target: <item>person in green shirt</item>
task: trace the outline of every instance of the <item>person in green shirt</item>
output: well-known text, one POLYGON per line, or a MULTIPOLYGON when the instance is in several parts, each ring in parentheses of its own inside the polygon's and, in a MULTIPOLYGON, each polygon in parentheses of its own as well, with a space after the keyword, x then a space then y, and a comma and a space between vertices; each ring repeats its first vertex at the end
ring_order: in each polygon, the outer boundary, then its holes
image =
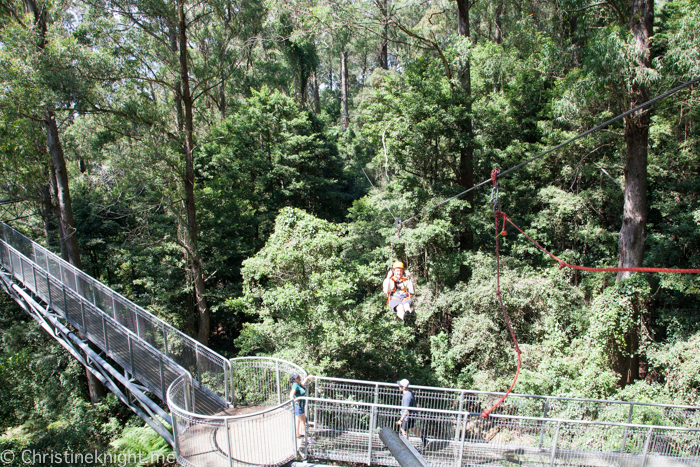
MULTIPOLYGON (((290 382, 292 386, 290 391, 289 398, 294 400, 294 411, 296 419, 295 425, 297 438, 305 438, 306 417, 305 412, 305 400, 297 400, 297 398, 302 397, 306 395, 306 385, 311 376, 309 374, 302 382, 300 375, 293 373, 290 376, 290 382)), ((309 437, 308 442, 312 443, 315 441, 309 437)))

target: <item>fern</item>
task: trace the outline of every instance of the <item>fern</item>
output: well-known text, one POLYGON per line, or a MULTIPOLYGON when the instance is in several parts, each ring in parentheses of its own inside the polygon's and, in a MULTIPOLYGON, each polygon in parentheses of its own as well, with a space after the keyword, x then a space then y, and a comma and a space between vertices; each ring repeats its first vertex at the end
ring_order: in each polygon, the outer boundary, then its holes
POLYGON ((149 426, 141 427, 128 427, 124 429, 121 436, 110 443, 115 449, 122 453, 127 460, 126 465, 140 467, 151 465, 160 464, 167 459, 173 460, 175 457, 171 446, 149 426))

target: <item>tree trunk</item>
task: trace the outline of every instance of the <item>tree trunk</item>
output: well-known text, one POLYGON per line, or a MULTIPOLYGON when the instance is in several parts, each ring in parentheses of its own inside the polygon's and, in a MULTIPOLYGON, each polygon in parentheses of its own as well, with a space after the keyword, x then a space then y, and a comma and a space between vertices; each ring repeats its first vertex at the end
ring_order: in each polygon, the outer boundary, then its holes
POLYGON ((61 250, 65 252, 66 260, 76 267, 82 270, 82 266, 72 210, 72 204, 70 195, 68 178, 65 160, 60 141, 56 122, 53 113, 50 109, 45 109, 44 116, 44 122, 47 132, 47 141, 56 183, 55 189, 59 216, 59 224, 64 235, 62 240, 61 250))
POLYGON ((329 88, 332 92, 334 83, 333 67, 333 63, 332 54, 329 58, 329 71, 328 76, 329 84, 329 88))
MULTIPOLYGON (((473 141, 474 140, 472 119, 471 80, 470 60, 466 56, 460 65, 459 74, 460 83, 464 97, 464 104, 467 116, 460 122, 464 138, 460 147, 460 152, 458 182, 463 188, 468 189, 473 187, 474 175, 474 165, 473 156, 474 152, 473 141)), ((471 6, 469 0, 457 0, 457 7, 458 25, 457 31, 459 35, 466 38, 470 38, 469 10, 471 6)), ((460 247, 462 251, 470 250, 473 246, 473 233, 468 223, 464 223, 462 232, 460 236, 460 247)), ((467 267, 463 265, 460 268, 460 279, 466 280, 470 273, 467 267)), ((473 190, 464 197, 472 206, 474 198, 473 190)), ((471 206, 467 212, 472 213, 471 206)))
POLYGON ((496 6, 494 22, 495 26, 494 34, 493 35, 493 39, 496 44, 501 44, 502 40, 502 29, 501 20, 503 8, 503 1, 499 1, 496 6))
MULTIPOLYGON (((625 118, 626 161, 624 171, 625 178, 623 214, 619 242, 619 260, 618 267, 641 267, 643 263, 647 217, 647 162, 650 115, 649 110, 642 110, 625 118)), ((654 13, 654 0, 631 0, 629 6, 629 27, 633 34, 637 51, 638 68, 647 68, 651 67, 651 41, 654 13)), ((627 348, 617 356, 622 387, 639 378, 639 359, 638 350, 640 329, 634 325, 625 337, 627 348)), ((649 100, 649 91, 643 83, 632 81, 628 98, 630 108, 649 100)), ((631 272, 620 272, 617 276, 617 282, 630 277, 631 272)))
POLYGON ((348 51, 341 51, 341 63, 340 78, 342 114, 342 126, 343 130, 347 129, 349 125, 349 121, 348 102, 349 96, 348 73, 347 65, 348 51))
POLYGON ((314 111, 317 115, 321 113, 320 93, 319 89, 319 85, 317 77, 317 73, 315 70, 312 75, 313 102, 314 111))
POLYGON ((381 40, 380 61, 380 66, 382 69, 389 70, 388 55, 388 0, 382 0, 380 4, 380 11, 383 18, 384 22, 381 40))
POLYGON ((306 109, 307 97, 308 79, 309 75, 306 69, 306 67, 302 60, 300 64, 300 76, 299 74, 300 81, 299 86, 300 84, 300 109, 306 109))
MULTIPOLYGON (((642 110, 625 118, 626 163, 624 168, 625 180, 623 216, 619 242, 619 267, 638 267, 642 265, 645 240, 647 215, 647 159, 650 115, 648 110, 642 110)), ((638 67, 649 68, 651 64, 650 44, 653 22, 653 0, 631 0, 629 26, 634 35, 638 56, 638 67)), ((635 107, 649 99, 649 91, 644 84, 633 81, 629 93, 629 107, 635 107)), ((617 277, 617 281, 630 277, 630 273, 620 272, 617 277)))
MULTIPOLYGON (((647 152, 649 115, 646 113, 633 121, 630 117, 625 125, 626 161, 624 172, 625 178, 623 215, 619 241, 619 260, 618 267, 624 268, 631 267, 641 267, 643 263, 647 216, 647 179, 647 152)), ((630 277, 631 273, 627 272, 618 272, 617 281, 630 277)))
POLYGON ((187 55, 187 23, 184 8, 184 0, 178 0, 178 14, 180 78, 185 118, 184 150, 185 154, 185 178, 184 182, 185 194, 185 208, 187 219, 187 227, 184 242, 188 273, 193 284, 195 304, 198 316, 198 331, 197 340, 204 345, 208 344, 210 329, 210 318, 205 296, 205 287, 203 273, 203 265, 197 249, 197 233, 196 209, 194 193, 195 176, 194 172, 193 149, 194 145, 193 138, 194 127, 193 118, 193 101, 189 84, 188 60, 187 55))
MULTIPOLYGON (((473 187, 473 140, 471 92, 471 78, 470 61, 468 58, 464 58, 459 71, 460 84, 464 93, 464 103, 467 115, 466 119, 462 123, 464 132, 466 137, 462 144, 460 155, 459 173, 458 180, 460 185, 467 189, 473 187)), ((458 34, 466 38, 470 37, 469 18, 469 9, 471 5, 468 0, 457 0, 458 12, 458 34)), ((471 203, 473 200, 473 192, 469 192, 465 198, 471 203)))
POLYGON ((221 82, 219 85, 219 97, 218 108, 221 115, 222 120, 225 119, 227 110, 226 93, 226 83, 223 71, 222 73, 221 82))
POLYGON ((53 212, 53 206, 51 196, 50 184, 45 184, 40 187, 43 227, 46 245, 47 249, 51 247, 51 234, 54 228, 52 220, 53 212))
MULTIPOLYGON (((178 78, 174 84, 175 92, 175 106, 178 132, 181 133, 184 131, 184 122, 185 118, 182 100, 182 79, 178 78)), ((177 28, 173 25, 169 27, 168 33, 171 49, 174 54, 178 54, 179 50, 177 28)))
MULTIPOLYGON (((44 124, 46 128, 48 148, 51 158, 55 194, 57 203, 60 245, 62 253, 65 259, 78 269, 82 269, 82 265, 73 214, 66 164, 53 111, 45 107, 44 114, 44 124)), ((87 380, 90 399, 92 403, 96 403, 105 396, 106 391, 102 383, 86 368, 85 372, 87 380)), ((82 335, 78 333, 79 337, 85 339, 82 335)))

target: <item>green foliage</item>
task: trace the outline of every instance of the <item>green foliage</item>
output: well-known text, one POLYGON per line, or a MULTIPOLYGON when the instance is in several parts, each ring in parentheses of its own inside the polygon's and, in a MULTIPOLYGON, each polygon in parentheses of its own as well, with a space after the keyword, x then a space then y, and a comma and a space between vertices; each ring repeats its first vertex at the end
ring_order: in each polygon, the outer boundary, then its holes
POLYGON ((625 349, 627 345, 625 341, 625 336, 629 335, 630 330, 640 326, 640 312, 644 305, 645 298, 650 294, 649 285, 642 276, 636 275, 629 279, 621 282, 613 287, 606 288, 594 301, 591 308, 590 326, 588 332, 593 344, 597 347, 606 348, 611 352, 617 349, 625 349))
MULTIPOLYGON (((439 204, 465 190, 461 157, 473 149, 474 183, 487 180, 493 167, 507 169, 628 109, 629 87, 643 83, 653 96, 699 74, 698 1, 681 0, 657 5, 651 70, 640 67, 627 20, 611 5, 594 9, 579 0, 535 4, 470 2, 470 37, 457 36, 455 10, 439 3, 410 1, 389 5, 390 23, 378 4, 247 0, 234 4, 188 3, 188 76, 193 94, 193 130, 197 240, 212 320, 212 345, 223 354, 273 354, 323 374, 384 380, 406 377, 420 383, 498 390, 508 387, 516 364, 511 339, 495 295, 494 218, 487 187, 439 204), (415 327, 404 327, 387 307, 380 286, 390 262, 404 260, 417 285, 415 327), (339 53, 348 53, 350 129, 340 127, 339 53), (381 69, 375 60, 387 32, 390 70, 381 69), (409 219, 398 232, 395 219, 409 219)), ((56 249, 55 214, 43 215, 42 194, 52 183, 41 119, 45 108, 56 112, 68 165, 78 237, 86 271, 192 335, 196 328, 195 302, 182 236, 185 121, 175 7, 146 1, 107 2, 94 0, 46 3, 49 21, 44 44, 17 2, 5 2, 0 12, 0 171, 3 218, 56 249)), ((697 403, 699 386, 696 350, 700 328, 699 277, 687 275, 638 275, 617 285, 613 275, 556 269, 556 263, 508 226, 499 244, 503 301, 524 354, 518 392, 697 403), (640 358, 643 380, 621 389, 618 362, 636 351, 640 358), (638 349, 625 340, 637 336, 638 349)), ((500 205, 519 226, 559 258, 586 266, 614 266, 617 262, 626 151, 622 122, 615 123, 500 178, 500 205)), ((85 406, 80 367, 44 341, 36 327, 7 321, 2 326, 0 386, 2 429, 22 426, 38 436, 11 440, 13 450, 43 438, 73 445, 81 435, 103 446, 127 417, 109 408, 85 406)), ((645 266, 700 268, 700 111, 697 86, 653 105, 649 130, 648 197, 645 266)))
POLYGON ((700 354, 697 349, 700 344, 700 332, 687 339, 674 339, 667 342, 653 344, 647 352, 650 366, 663 376, 664 384, 664 392, 671 395, 672 399, 679 403, 698 405, 700 398, 700 354))
MULTIPOLYGON (((459 285, 451 290, 445 290, 427 309, 428 316, 441 308, 448 309, 453 318, 453 329, 450 335, 443 332, 431 338, 432 365, 441 385, 467 387, 478 387, 485 390, 497 390, 509 385, 515 362, 512 341, 495 294, 494 258, 480 253, 468 257, 472 275, 468 283, 459 285)), ((570 285, 567 277, 561 273, 542 276, 514 261, 508 261, 503 267, 500 281, 504 304, 520 344, 532 352, 558 354, 566 352, 572 341, 581 334, 583 317, 580 308, 581 293, 570 285)), ((538 359, 529 360, 525 351, 525 369, 537 363, 538 359)))
POLYGON ((244 300, 249 311, 258 317, 259 321, 245 326, 237 343, 245 354, 272 355, 292 361, 315 373, 362 378, 370 376, 386 379, 395 378, 415 365, 416 354, 411 347, 412 338, 409 331, 396 321, 377 294, 376 278, 382 274, 381 263, 359 264, 345 261, 341 255, 346 238, 344 228, 316 218, 298 209, 284 208, 278 215, 274 232, 265 246, 252 258, 244 262, 244 300))
MULTIPOLYGON (((11 450, 15 456, 14 465, 22 464, 22 452, 53 453, 64 453, 109 452, 109 440, 121 433, 121 425, 129 421, 133 414, 111 393, 99 404, 91 404, 87 399, 87 390, 84 375, 84 368, 5 295, 0 303, 0 392, 3 402, 0 408, 0 429, 5 433, 0 438, 0 448, 11 450)), ((57 464, 69 464, 68 459, 64 462, 56 460, 57 464)), ((104 465, 97 461, 94 465, 104 465)))
MULTIPOLYGON (((135 461, 126 463, 125 465, 140 467, 151 465, 160 464, 169 459, 174 461, 175 457, 174 452, 169 444, 149 426, 144 426, 140 427, 128 427, 124 429, 120 437, 113 440, 110 445, 116 449, 119 453, 126 454, 126 458, 135 461)), ((170 429, 169 425, 165 424, 166 428, 170 429)))

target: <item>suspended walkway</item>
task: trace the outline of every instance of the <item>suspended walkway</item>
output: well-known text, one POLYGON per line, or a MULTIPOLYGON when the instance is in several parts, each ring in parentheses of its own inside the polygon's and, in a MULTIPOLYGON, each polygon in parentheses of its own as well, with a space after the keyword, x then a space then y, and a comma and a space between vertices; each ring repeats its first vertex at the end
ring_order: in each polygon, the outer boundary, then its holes
MULTIPOLYGON (((5 224, 0 224, 0 285, 49 333, 126 404, 175 447, 179 463, 188 466, 275 466, 299 459, 394 466, 398 465, 378 436, 381 427, 394 427, 401 413, 401 394, 395 384, 321 377, 311 377, 306 407, 309 439, 300 441, 295 438, 293 408, 288 398, 290 373, 306 376, 305 370, 291 363, 271 358, 224 358, 77 269, 5 224)), ((482 410, 491 406, 503 394, 442 388, 412 386, 419 407, 415 409, 416 426, 426 441, 417 436, 408 439, 432 467, 501 466, 617 466, 621 467, 678 466, 700 466, 700 407, 513 394, 487 418, 479 417, 482 410)))

